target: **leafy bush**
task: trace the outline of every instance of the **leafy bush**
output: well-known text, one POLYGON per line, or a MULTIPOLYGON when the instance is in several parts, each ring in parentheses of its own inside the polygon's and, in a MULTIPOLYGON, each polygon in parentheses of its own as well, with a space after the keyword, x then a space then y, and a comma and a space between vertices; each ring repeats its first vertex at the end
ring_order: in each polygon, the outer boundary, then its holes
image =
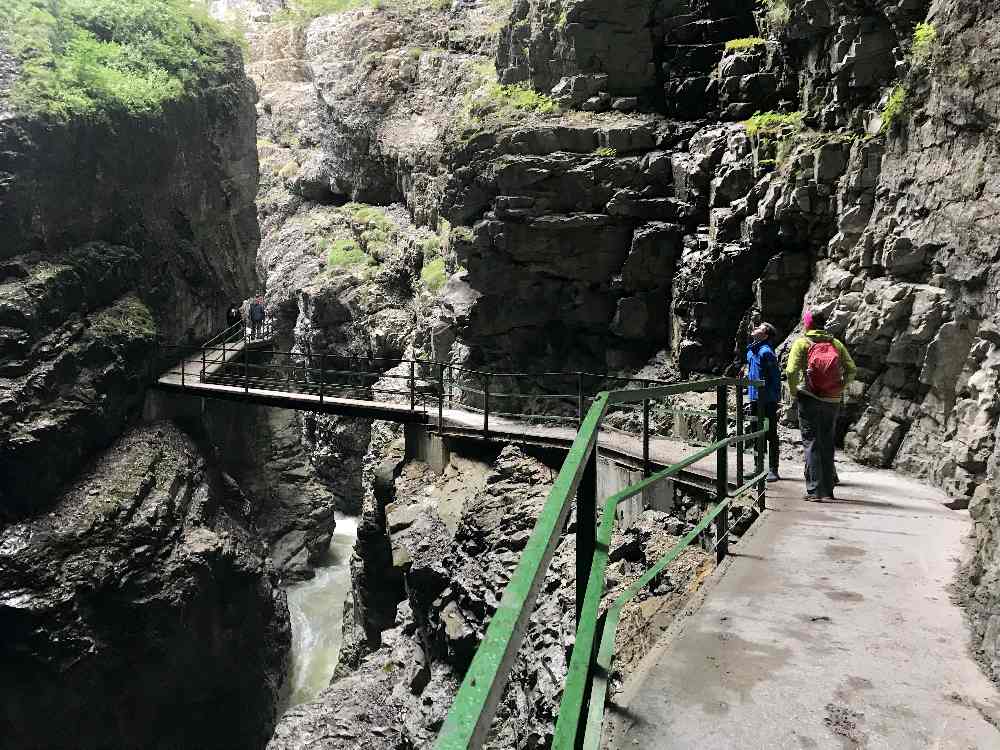
POLYGON ((194 11, 189 0, 4 0, 0 9, 0 36, 18 62, 21 73, 11 93, 11 102, 18 111, 64 120, 74 116, 103 117, 114 111, 135 114, 158 114, 165 102, 191 96, 222 83, 235 41, 233 34, 201 12, 194 11))
POLYGON ((885 133, 889 132, 900 115, 905 111, 907 100, 907 91, 903 85, 897 84, 891 91, 883 108, 881 116, 881 125, 880 132, 885 133))
POLYGON ((936 27, 932 24, 923 22, 918 24, 915 29, 912 46, 912 56, 915 62, 922 64, 929 62, 934 56, 938 47, 938 33, 936 27))
POLYGON ((421 274, 421 281, 424 287, 430 292, 435 293, 439 291, 447 281, 448 276, 445 267, 445 262, 443 258, 437 257, 424 265, 421 274))
POLYGON ((766 45, 766 40, 761 37, 749 37, 734 39, 726 42, 725 49, 728 51, 740 51, 754 48, 760 46, 766 45))
POLYGON ((617 149, 613 147, 601 147, 593 151, 594 155, 602 157, 613 158, 617 156, 617 149))
POLYGON ((801 129, 803 120, 803 112, 795 112, 786 114, 771 111, 763 113, 757 113, 743 123, 747 133, 752 137, 762 134, 774 134, 784 131, 797 131, 801 129))

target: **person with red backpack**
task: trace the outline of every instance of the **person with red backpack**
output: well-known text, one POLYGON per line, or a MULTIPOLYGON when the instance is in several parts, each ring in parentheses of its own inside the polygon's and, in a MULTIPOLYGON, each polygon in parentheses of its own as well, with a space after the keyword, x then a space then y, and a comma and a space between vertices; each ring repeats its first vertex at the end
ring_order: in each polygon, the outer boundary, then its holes
POLYGON ((806 470, 807 500, 817 501, 832 500, 836 475, 834 465, 836 422, 844 392, 856 373, 856 365, 843 343, 825 331, 826 319, 823 313, 814 310, 805 312, 803 317, 804 335, 795 341, 789 352, 786 373, 790 391, 797 399, 799 420, 805 456, 806 470))

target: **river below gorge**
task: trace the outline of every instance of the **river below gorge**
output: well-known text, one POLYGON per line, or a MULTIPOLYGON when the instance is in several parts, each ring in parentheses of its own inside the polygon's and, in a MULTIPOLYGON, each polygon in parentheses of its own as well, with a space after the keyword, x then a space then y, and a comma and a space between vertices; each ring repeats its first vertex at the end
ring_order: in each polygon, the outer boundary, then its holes
POLYGON ((293 634, 290 685, 284 707, 288 708, 313 699, 328 685, 337 664, 342 640, 342 627, 344 604, 351 591, 350 559, 357 536, 357 518, 338 515, 327 564, 317 569, 314 578, 288 587, 287 596, 293 634))

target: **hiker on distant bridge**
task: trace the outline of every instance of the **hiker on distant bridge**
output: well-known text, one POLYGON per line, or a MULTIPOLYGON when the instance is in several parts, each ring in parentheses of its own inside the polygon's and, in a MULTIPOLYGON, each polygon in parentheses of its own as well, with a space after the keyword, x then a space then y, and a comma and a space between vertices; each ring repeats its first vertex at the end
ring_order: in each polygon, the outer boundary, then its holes
POLYGON ((258 295, 250 306, 249 311, 249 316, 251 323, 251 339, 255 340, 261 338, 263 334, 263 325, 265 317, 265 309, 262 296, 258 295))
POLYGON ((227 328, 231 328, 243 320, 243 318, 240 304, 233 303, 227 311, 227 328))
POLYGON ((842 342, 825 332, 826 319, 823 313, 813 310, 802 315, 805 334, 794 343, 790 351, 786 370, 789 387, 798 404, 798 412, 806 463, 806 500, 817 501, 834 500, 833 491, 836 480, 834 461, 836 422, 844 392, 857 373, 855 363, 842 342))
POLYGON ((763 381, 765 385, 761 388, 748 386, 748 399, 751 405, 753 414, 763 413, 768 422, 768 439, 769 470, 767 481, 772 482, 780 480, 779 471, 778 407, 781 397, 781 371, 774 349, 777 330, 769 323, 763 322, 751 332, 752 339, 746 354, 747 368, 747 376, 750 380, 763 381), (756 408, 759 402, 760 411, 756 408))

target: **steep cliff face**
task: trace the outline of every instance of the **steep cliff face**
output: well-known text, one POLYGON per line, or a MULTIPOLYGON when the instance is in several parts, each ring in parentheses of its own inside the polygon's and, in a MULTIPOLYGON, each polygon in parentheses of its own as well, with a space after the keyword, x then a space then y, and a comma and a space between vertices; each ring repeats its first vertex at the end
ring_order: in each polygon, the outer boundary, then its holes
MULTIPOLYGON (((320 19, 298 29, 268 23, 254 43, 271 56, 259 65, 269 176, 259 204, 266 239, 259 263, 287 340, 307 351, 347 352, 368 357, 413 354, 447 362, 534 371, 571 368, 633 373, 652 360, 672 376, 725 371, 739 361, 748 322, 765 318, 793 337, 804 305, 822 308, 861 368, 841 420, 846 449, 867 463, 910 471, 946 489, 957 508, 971 503, 979 541, 970 571, 978 642, 990 663, 998 652, 996 519, 998 322, 995 210, 996 10, 987 3, 934 0, 611 3, 603 0, 527 0, 509 5, 457 2, 448 10, 389 2, 320 19), (450 279, 434 290, 418 281, 434 260, 450 279), (371 207, 338 205, 348 200, 382 204, 375 223, 371 207)), ((306 418, 302 426, 319 455, 359 458, 380 427, 361 426, 343 443, 344 425, 306 418)), ((371 647, 418 625, 364 599, 374 588, 361 584, 355 611, 371 647)), ((364 583, 386 560, 386 519, 373 514, 355 570, 364 583)), ((405 582, 393 577, 379 593, 391 599, 405 582)), ((366 466, 382 459, 376 444, 366 466)))
POLYGON ((3 689, 3 747, 260 747, 271 732, 289 644, 287 608, 247 511, 253 509, 238 486, 218 469, 220 458, 167 423, 136 428, 149 377, 179 356, 165 345, 206 338, 222 327, 227 302, 247 296, 255 284, 254 263, 259 237, 253 203, 257 187, 254 94, 236 48, 214 27, 177 2, 32 5, 16 0, 0 9, 0 218, 6 238, 0 253, 0 628, 5 634, 2 660, 9 679, 3 689), (173 62, 183 83, 158 72, 143 85, 142 70, 188 40, 198 44, 173 62))
POLYGON ((0 418, 7 426, 0 439, 0 464, 6 481, 0 489, 0 516, 15 516, 43 506, 52 491, 73 474, 87 454, 106 445, 123 427, 125 415, 137 405, 151 356, 154 335, 167 344, 209 336, 222 327, 227 300, 245 298, 254 285, 254 260, 259 234, 253 208, 257 181, 252 90, 233 49, 227 85, 210 89, 203 98, 168 104, 161 116, 137 117, 111 114, 109 121, 55 120, 8 111, 0 122, 0 219, 7 234, 0 256, 0 405, 0 418))
POLYGON ((278 689, 283 678, 289 635, 284 594, 274 586, 262 546, 249 529, 244 513, 245 497, 207 464, 190 438, 166 422, 129 430, 95 465, 70 484, 45 515, 6 526, 0 533, 0 626, 5 634, 0 650, 6 670, 0 711, 5 729, 2 747, 261 747, 273 723, 278 689))

